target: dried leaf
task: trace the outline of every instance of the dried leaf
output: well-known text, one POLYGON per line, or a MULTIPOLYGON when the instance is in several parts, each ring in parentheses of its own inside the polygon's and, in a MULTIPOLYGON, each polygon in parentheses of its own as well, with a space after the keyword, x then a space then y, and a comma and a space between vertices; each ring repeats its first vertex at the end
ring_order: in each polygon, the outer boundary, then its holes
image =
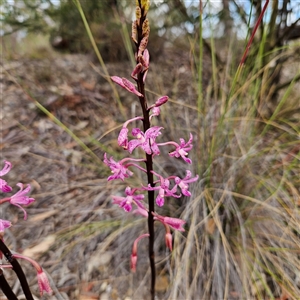
POLYGON ((49 236, 45 238, 42 242, 31 248, 28 248, 24 250, 22 254, 29 257, 36 259, 43 253, 49 250, 50 247, 54 244, 56 237, 55 235, 49 235, 49 236))

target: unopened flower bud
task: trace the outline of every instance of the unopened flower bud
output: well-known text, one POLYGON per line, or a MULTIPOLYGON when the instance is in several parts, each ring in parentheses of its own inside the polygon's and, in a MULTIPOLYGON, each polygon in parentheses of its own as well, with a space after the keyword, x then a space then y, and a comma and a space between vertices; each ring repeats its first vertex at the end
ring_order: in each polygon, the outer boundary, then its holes
POLYGON ((135 272, 136 271, 137 257, 137 245, 139 240, 145 237, 149 237, 151 235, 147 234, 143 234, 140 236, 134 241, 132 250, 131 259, 131 268, 132 272, 135 272))
POLYGON ((136 18, 139 25, 139 21, 141 17, 141 8, 140 7, 136 7, 136 18))
POLYGON ((137 257, 137 255, 134 255, 132 252, 131 257, 131 263, 130 265, 131 271, 135 273, 136 271, 137 257))
POLYGON ((122 128, 119 134, 118 138, 118 142, 119 146, 123 147, 126 150, 128 147, 128 130, 125 126, 125 128, 122 128))
POLYGON ((146 48, 148 44, 148 36, 145 36, 141 41, 138 52, 138 57, 143 55, 143 53, 146 48))
POLYGON ((145 17, 149 9, 150 5, 150 1, 148 0, 142 0, 141 3, 141 5, 143 10, 143 14, 145 17))
POLYGON ((167 96, 163 96, 161 97, 155 102, 155 106, 158 107, 164 104, 168 101, 169 97, 167 96))
POLYGON ((172 250, 172 234, 169 232, 167 232, 165 236, 165 238, 167 249, 168 247, 171 252, 172 250))
POLYGON ((133 41, 137 44, 138 43, 137 40, 137 24, 136 20, 132 22, 132 33, 131 37, 133 41))
POLYGON ((28 257, 18 254, 13 254, 14 259, 15 258, 27 260, 29 262, 33 265, 37 272, 37 276, 38 282, 39 287, 41 296, 42 296, 44 291, 49 294, 53 293, 51 288, 46 274, 43 270, 41 266, 34 260, 28 257))
POLYGON ((150 31, 149 20, 147 19, 145 19, 142 26, 142 33, 143 37, 148 36, 149 36, 150 31))
POLYGON ((143 65, 140 63, 138 63, 134 69, 131 75, 131 76, 133 79, 137 79, 136 75, 140 73, 143 69, 143 65))

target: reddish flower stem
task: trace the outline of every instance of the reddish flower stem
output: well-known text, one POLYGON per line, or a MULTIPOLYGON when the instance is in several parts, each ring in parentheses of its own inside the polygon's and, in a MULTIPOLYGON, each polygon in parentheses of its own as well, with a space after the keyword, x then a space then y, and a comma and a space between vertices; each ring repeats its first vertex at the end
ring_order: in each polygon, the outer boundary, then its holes
MULTIPOLYGON (((155 287, 156 275, 155 264, 154 241, 154 220, 153 215, 155 202, 154 191, 148 191, 148 203, 149 207, 148 218, 149 244, 149 249, 148 247, 151 273, 151 283, 150 287, 151 299, 154 300, 155 298, 155 287)), ((147 100, 145 92, 144 82, 143 80, 144 72, 138 73, 137 79, 137 83, 138 91, 144 96, 139 98, 143 113, 143 127, 145 133, 150 127, 149 112, 147 104, 147 100)), ((146 154, 146 166, 148 183, 153 187, 154 185, 153 172, 153 164, 152 155, 146 154)), ((143 37, 142 34, 142 25, 145 19, 144 13, 142 8, 142 16, 140 20, 140 26, 137 26, 138 41, 137 46, 137 53, 143 37)), ((139 0, 139 4, 141 8, 141 1, 139 0)))

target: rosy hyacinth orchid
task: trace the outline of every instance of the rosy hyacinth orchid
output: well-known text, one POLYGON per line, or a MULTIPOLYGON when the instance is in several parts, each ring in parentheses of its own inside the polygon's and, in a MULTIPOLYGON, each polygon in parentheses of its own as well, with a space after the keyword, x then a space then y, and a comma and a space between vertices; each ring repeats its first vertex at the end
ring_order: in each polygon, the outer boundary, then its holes
POLYGON ((9 198, 9 202, 13 205, 14 205, 20 208, 24 213, 24 220, 28 219, 27 218, 27 213, 23 207, 20 205, 24 205, 26 206, 36 200, 33 198, 29 198, 29 197, 25 195, 30 192, 30 187, 29 183, 25 189, 23 189, 23 184, 21 183, 19 183, 16 185, 20 187, 20 190, 15 194, 9 198))
POLYGON ((191 173, 188 169, 186 172, 186 177, 185 177, 182 179, 178 178, 180 177, 175 177, 175 183, 179 186, 181 190, 183 195, 187 196, 191 196, 191 194, 189 190, 189 183, 191 183, 197 181, 199 176, 197 175, 193 178, 191 178, 191 173))
POLYGON ((171 141, 164 143, 156 144, 159 146, 169 145, 173 145, 177 148, 175 150, 169 153, 169 156, 178 158, 181 157, 186 162, 190 164, 192 163, 192 160, 187 157, 189 151, 193 148, 192 144, 193 138, 192 134, 190 132, 190 138, 186 143, 185 140, 182 138, 180 138, 180 144, 175 143, 177 142, 171 141))
POLYGON ((132 153, 135 148, 140 147, 148 154, 159 155, 160 151, 155 141, 155 140, 161 133, 160 131, 163 127, 154 126, 150 128, 144 133, 138 128, 134 128, 132 131, 132 135, 136 137, 137 138, 130 141, 129 141, 128 145, 128 149, 129 153, 132 153))
POLYGON ((164 178, 160 175, 153 171, 151 172, 158 177, 159 177, 159 180, 155 183, 158 183, 159 181, 160 185, 159 186, 151 187, 149 184, 148 187, 142 187, 146 190, 151 191, 158 190, 158 194, 156 198, 156 204, 160 207, 164 205, 164 199, 165 195, 167 197, 169 196, 177 198, 181 197, 181 193, 180 195, 175 194, 177 190, 177 186, 175 185, 171 190, 169 189, 170 185, 170 182, 168 178, 164 178))
POLYGON ((136 187, 135 189, 131 189, 130 187, 126 187, 125 191, 126 197, 114 196, 112 196, 113 202, 115 204, 117 204, 126 211, 128 212, 132 210, 132 203, 133 203, 139 207, 139 206, 143 208, 143 204, 139 201, 141 201, 144 199, 144 195, 142 194, 135 195, 133 194, 137 191, 136 187))
POLYGON ((145 161, 145 159, 141 159, 125 158, 117 162, 112 158, 114 157, 110 157, 110 159, 107 159, 107 155, 105 152, 103 162, 110 168, 113 175, 109 176, 107 180, 122 179, 120 180, 124 181, 124 179, 129 177, 133 175, 133 173, 127 167, 134 166, 144 172, 146 172, 146 170, 133 162, 140 162, 145 161))

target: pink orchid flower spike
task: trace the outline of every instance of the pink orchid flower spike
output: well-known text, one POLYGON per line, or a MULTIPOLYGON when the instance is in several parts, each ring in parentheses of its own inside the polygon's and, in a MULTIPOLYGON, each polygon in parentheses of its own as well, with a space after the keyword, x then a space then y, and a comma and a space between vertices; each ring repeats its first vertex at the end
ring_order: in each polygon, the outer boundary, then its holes
POLYGON ((130 265, 132 272, 134 272, 136 271, 137 257, 137 249, 139 240, 143 239, 141 238, 149 237, 149 236, 148 232, 147 234, 143 234, 140 236, 134 241, 131 255, 131 261, 130 265))
POLYGON ((23 189, 23 184, 21 183, 19 183, 16 185, 20 187, 20 190, 14 195, 9 198, 9 202, 13 205, 14 205, 20 208, 24 213, 24 220, 28 219, 27 218, 27 213, 23 207, 21 207, 21 205, 25 205, 26 206, 36 200, 34 198, 30 198, 25 194, 29 193, 30 189, 30 187, 29 183, 25 189, 23 189))

